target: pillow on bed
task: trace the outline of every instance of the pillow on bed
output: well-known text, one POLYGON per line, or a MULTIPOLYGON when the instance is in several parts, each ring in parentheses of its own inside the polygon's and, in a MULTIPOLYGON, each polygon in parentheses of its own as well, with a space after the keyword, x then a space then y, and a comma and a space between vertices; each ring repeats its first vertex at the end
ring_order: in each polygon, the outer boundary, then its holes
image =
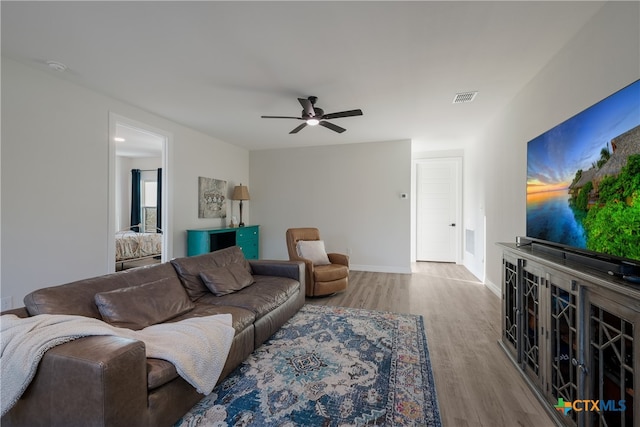
POLYGON ((313 241, 309 241, 299 240, 296 245, 297 251, 299 256, 303 258, 308 259, 315 265, 326 265, 330 264, 328 256, 325 249, 324 241, 320 240, 313 241))
POLYGON ((225 266, 211 268, 200 272, 200 277, 208 289, 216 296, 223 296, 240 290, 254 283, 253 277, 242 264, 236 263, 225 266))
POLYGON ((193 309, 195 305, 190 299, 181 284, 174 278, 167 277, 141 285, 118 289, 107 292, 97 293, 93 298, 104 321, 115 326, 137 330, 155 324, 161 323, 193 309))

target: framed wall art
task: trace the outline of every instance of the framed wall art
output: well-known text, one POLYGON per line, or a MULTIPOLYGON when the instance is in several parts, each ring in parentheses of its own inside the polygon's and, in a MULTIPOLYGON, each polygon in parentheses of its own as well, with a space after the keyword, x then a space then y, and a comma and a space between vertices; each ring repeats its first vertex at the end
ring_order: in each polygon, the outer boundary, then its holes
POLYGON ((198 218, 226 218, 227 212, 226 202, 227 198, 227 181, 203 177, 198 177, 198 193, 199 197, 198 210, 198 218))

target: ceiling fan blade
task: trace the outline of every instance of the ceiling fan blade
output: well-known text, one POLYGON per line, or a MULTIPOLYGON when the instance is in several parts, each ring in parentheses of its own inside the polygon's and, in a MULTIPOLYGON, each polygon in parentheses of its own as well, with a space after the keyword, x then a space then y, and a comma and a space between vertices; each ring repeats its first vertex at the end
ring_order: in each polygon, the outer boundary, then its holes
POLYGON ((308 116, 309 117, 313 117, 315 116, 315 112, 313 106, 313 105, 309 99, 299 98, 298 99, 303 108, 303 110, 308 116))
POLYGON ((323 126, 336 132, 341 133, 342 133, 346 131, 346 129, 326 121, 320 121, 319 125, 323 126))
POLYGON ((263 118, 275 118, 292 119, 305 120, 305 119, 300 117, 284 116, 264 116, 264 115, 260 117, 263 118))
POLYGON ((363 112, 359 109, 354 109, 356 110, 351 110, 333 113, 325 114, 322 119, 333 119, 338 118, 355 116, 359 116, 363 115, 363 112))
POLYGON ((303 123, 294 129, 290 132, 289 133, 289 134, 293 134, 297 133, 302 129, 307 126, 307 122, 303 123))

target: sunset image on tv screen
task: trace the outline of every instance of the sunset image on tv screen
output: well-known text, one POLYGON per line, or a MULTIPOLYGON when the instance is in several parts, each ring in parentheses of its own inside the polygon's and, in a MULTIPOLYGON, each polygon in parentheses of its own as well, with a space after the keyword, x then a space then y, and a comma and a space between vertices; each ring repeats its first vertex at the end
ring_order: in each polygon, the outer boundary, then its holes
POLYGON ((527 236, 559 244, 629 259, 640 260, 640 79, 527 143, 527 236))

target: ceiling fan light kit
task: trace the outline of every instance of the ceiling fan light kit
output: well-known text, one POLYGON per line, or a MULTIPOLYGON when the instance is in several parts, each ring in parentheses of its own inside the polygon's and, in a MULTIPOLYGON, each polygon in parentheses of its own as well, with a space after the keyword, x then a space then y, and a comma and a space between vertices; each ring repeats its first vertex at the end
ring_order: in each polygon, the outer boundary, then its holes
POLYGON ((338 133, 342 133, 346 131, 346 129, 325 120, 332 119, 363 115, 362 110, 358 109, 325 114, 323 109, 315 106, 317 99, 314 95, 307 98, 297 98, 303 109, 300 117, 284 116, 260 116, 263 118, 280 118, 302 120, 305 122, 303 123, 292 130, 289 134, 294 134, 298 132, 308 125, 313 126, 319 125, 325 127, 338 133))

